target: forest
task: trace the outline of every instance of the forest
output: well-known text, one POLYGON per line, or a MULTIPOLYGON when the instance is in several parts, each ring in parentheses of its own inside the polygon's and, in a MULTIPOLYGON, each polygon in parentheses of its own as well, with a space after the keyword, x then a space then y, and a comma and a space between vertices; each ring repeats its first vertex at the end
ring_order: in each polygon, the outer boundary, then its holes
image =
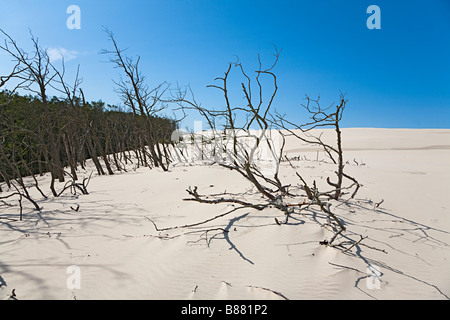
POLYGON ((115 170, 120 171, 124 169, 122 162, 126 164, 130 157, 130 151, 140 161, 140 165, 151 166, 159 164, 152 161, 152 157, 147 155, 148 151, 141 146, 146 144, 147 139, 145 135, 145 121, 148 121, 150 126, 156 129, 152 138, 155 142, 164 143, 169 142, 171 133, 175 130, 176 123, 172 120, 160 117, 153 117, 146 119, 139 115, 123 111, 118 107, 110 105, 106 106, 103 101, 87 102, 79 100, 72 106, 62 99, 55 97, 48 101, 47 106, 37 97, 21 95, 7 91, 1 91, 0 96, 1 105, 0 110, 0 135, 3 139, 0 143, 0 181, 9 183, 18 178, 37 174, 41 175, 54 169, 56 175, 62 173, 60 180, 64 181, 64 168, 69 166, 71 178, 77 180, 77 166, 84 168, 87 159, 92 159, 99 175, 113 174, 115 170), (49 146, 51 136, 55 138, 56 156, 50 163, 49 146), (46 106, 48 109, 49 125, 44 118, 46 106), (102 164, 98 158, 103 159, 102 164))

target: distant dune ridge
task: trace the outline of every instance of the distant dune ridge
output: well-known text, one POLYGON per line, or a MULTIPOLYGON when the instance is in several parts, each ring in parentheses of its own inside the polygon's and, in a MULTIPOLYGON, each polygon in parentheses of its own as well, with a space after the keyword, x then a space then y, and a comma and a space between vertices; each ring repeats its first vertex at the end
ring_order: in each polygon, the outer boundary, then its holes
MULTIPOLYGON (((257 203, 262 196, 240 174, 217 165, 177 163, 171 166, 168 172, 129 165, 128 171, 108 176, 97 176, 93 164, 78 173, 80 180, 94 172, 88 186, 89 194, 66 192, 58 198, 43 199, 34 188, 29 189, 42 208, 41 212, 34 211, 29 203, 23 202, 23 221, 19 221, 17 200, 7 199, 0 203, 0 299, 278 299, 450 299, 450 293, 450 130, 446 129, 398 129, 342 128, 345 168, 362 186, 354 200, 347 195, 332 203, 333 212, 343 220, 348 237, 358 240, 360 235, 365 239, 347 251, 319 244, 333 236, 333 222, 315 207, 290 217, 287 224, 279 223, 285 220, 284 213, 274 207, 261 210, 249 207, 241 208, 235 203, 208 204, 182 200, 189 197, 186 189, 196 186, 201 195, 224 195, 257 203)), ((333 177, 335 166, 316 146, 303 145, 293 138, 287 138, 284 152, 292 163, 280 162, 279 178, 290 184, 292 193, 301 193, 296 170, 308 181, 316 180, 320 187, 328 176, 333 177)), ((40 187, 49 185, 49 174, 38 178, 40 187)), ((333 130, 324 130, 324 139, 329 135, 333 139, 333 130)), ((3 184, 4 194, 9 192, 3 184)))

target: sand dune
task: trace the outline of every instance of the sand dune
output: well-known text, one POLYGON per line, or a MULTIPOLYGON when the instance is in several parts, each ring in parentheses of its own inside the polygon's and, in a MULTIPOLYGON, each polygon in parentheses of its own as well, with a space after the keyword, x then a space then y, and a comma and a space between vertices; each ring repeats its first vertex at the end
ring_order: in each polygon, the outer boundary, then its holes
MULTIPOLYGON (((284 220, 284 214, 273 207, 261 211, 251 208, 238 208, 232 204, 205 204, 184 201, 188 186, 197 186, 200 194, 232 193, 256 202, 261 198, 239 174, 215 165, 173 166, 169 172, 141 168, 109 176, 93 176, 89 185, 89 195, 72 195, 68 192, 58 198, 41 199, 36 190, 31 189, 43 211, 37 212, 25 203, 23 222, 18 217, 17 200, 8 199, 0 205, 0 299, 295 299, 450 299, 450 169, 450 130, 343 129, 346 168, 363 186, 354 200, 333 202, 334 212, 344 221, 348 237, 358 240, 360 235, 367 237, 363 242, 366 246, 357 246, 346 252, 318 244, 333 235, 324 215, 319 210, 308 210, 300 215, 293 215, 285 225, 276 225, 275 219, 284 220), (161 229, 197 223, 222 214, 221 218, 190 228, 179 228, 157 231, 151 220, 161 229), (70 281, 73 270, 79 270, 79 289, 70 281), (16 296, 10 297, 13 288, 16 296)), ((310 181, 316 179, 320 185, 336 168, 323 154, 318 155, 315 148, 306 148, 290 137, 285 150, 287 155, 302 157, 292 163, 310 181)), ((292 184, 294 192, 299 181, 290 166, 283 162, 280 169, 280 179, 292 184)), ((48 182, 49 176, 38 177, 43 186, 48 182)), ((323 137, 332 139, 333 132, 327 130, 323 137)), ((88 170, 80 173, 81 177, 91 174, 88 170)))

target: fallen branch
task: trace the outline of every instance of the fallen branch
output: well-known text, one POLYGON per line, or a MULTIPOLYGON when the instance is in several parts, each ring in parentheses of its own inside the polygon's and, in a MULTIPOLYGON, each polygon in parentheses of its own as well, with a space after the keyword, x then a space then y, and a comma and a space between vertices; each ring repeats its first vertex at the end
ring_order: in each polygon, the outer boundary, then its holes
POLYGON ((336 232, 330 240, 328 244, 329 245, 331 245, 339 234, 341 234, 344 230, 345 229, 341 229, 337 232, 336 232))
MULTIPOLYGON (((219 228, 204 229, 196 230, 178 234, 173 236, 165 235, 152 236, 154 237, 165 240, 169 240, 172 239, 177 238, 184 235, 196 234, 201 232, 202 233, 201 237, 204 234, 206 234, 206 242, 207 240, 207 233, 211 231, 221 231, 225 233, 228 233, 229 231, 223 228, 217 227, 219 228)), ((197 242, 203 239, 203 238, 198 239, 200 240, 194 241, 190 241, 193 242, 197 242)), ((210 245, 207 242, 208 246, 210 245)))
POLYGON ((195 241, 190 241, 187 243, 196 243, 200 241, 201 240, 205 240, 207 246, 209 247, 208 234, 208 232, 213 231, 221 231, 224 233, 228 233, 229 231, 223 228, 217 227, 219 228, 215 228, 203 230, 199 230, 182 234, 180 235, 190 234, 195 233, 202 232, 199 239, 195 241), (205 236, 203 239, 203 235, 205 236))
POLYGON ((347 269, 352 270, 363 274, 367 274, 355 268, 346 266, 333 263, 329 262, 327 262, 331 265, 338 267, 347 269))
POLYGON ((191 224, 186 224, 188 225, 170 227, 166 228, 161 228, 163 229, 158 228, 154 221, 149 218, 150 217, 145 216, 145 218, 149 220, 154 226, 156 230, 160 232, 170 230, 185 228, 189 228, 201 225, 225 216, 239 209, 246 208, 246 206, 242 207, 234 208, 232 210, 203 221, 191 224))
POLYGON ((353 244, 348 248, 343 251, 344 252, 350 251, 352 248, 361 243, 364 239, 368 238, 368 236, 364 237, 361 234, 360 236, 360 240, 359 240, 356 242, 348 242, 353 244))
POLYGON ((344 177, 345 177, 350 180, 354 182, 354 184, 353 184, 348 188, 354 187, 352 186, 356 184, 356 186, 355 190, 351 196, 351 198, 353 198, 357 195, 356 194, 361 186, 361 184, 354 178, 350 176, 345 173, 342 173, 344 177))
POLYGON ((41 209, 36 202, 36 201, 31 198, 28 193, 25 187, 24 189, 24 193, 21 192, 17 186, 13 183, 10 184, 16 189, 16 192, 14 192, 6 196, 0 197, 0 199, 6 199, 16 195, 20 196, 19 197, 19 199, 18 199, 20 211, 19 210, 20 221, 22 221, 22 212, 23 214, 22 200, 23 198, 27 199, 30 203, 32 203, 35 208, 35 210, 40 211, 41 209))
MULTIPOLYGON (((354 247, 360 245, 360 246, 364 246, 370 249, 382 252, 386 254, 389 253, 383 249, 381 249, 371 246, 362 243, 363 240, 368 238, 368 236, 363 237, 365 236, 360 235, 360 239, 357 241, 353 240, 343 241, 337 244, 333 245, 330 246, 333 247, 340 247, 344 248, 344 251, 342 252, 347 252, 351 250, 354 247), (351 246, 347 248, 346 248, 343 246, 347 244, 350 244, 351 246)), ((331 243, 327 244, 330 245, 331 243)))
POLYGON ((290 300, 288 298, 281 293, 267 288, 256 286, 248 286, 246 287, 253 288, 261 289, 267 291, 268 291, 277 295, 281 297, 286 300, 290 300))
POLYGON ((235 203, 239 204, 243 206, 255 208, 255 209, 260 210, 264 209, 267 205, 258 204, 254 204, 236 199, 227 199, 222 197, 222 198, 211 200, 202 199, 198 193, 197 190, 197 186, 194 186, 194 190, 192 190, 190 186, 188 190, 187 188, 186 190, 190 195, 194 197, 195 198, 186 198, 182 200, 187 201, 196 201, 202 203, 212 204, 225 203, 235 203))

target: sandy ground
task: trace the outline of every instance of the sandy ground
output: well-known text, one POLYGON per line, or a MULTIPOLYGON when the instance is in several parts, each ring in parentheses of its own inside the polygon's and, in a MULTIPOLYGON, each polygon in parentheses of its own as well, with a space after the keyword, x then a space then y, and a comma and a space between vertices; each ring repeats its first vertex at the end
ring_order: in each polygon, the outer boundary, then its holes
MULTIPOLYGON (((343 129, 346 170, 363 185, 354 200, 334 202, 331 208, 345 222, 347 238, 359 240, 361 235, 367 238, 349 251, 323 246, 319 242, 333 235, 324 215, 316 209, 293 215, 285 225, 277 225, 274 220, 284 221, 284 214, 273 207, 260 211, 231 204, 205 204, 182 200, 188 196, 186 189, 197 185, 200 194, 217 194, 225 192, 229 195, 256 202, 261 200, 251 185, 237 173, 215 165, 173 166, 169 172, 140 168, 111 176, 93 176, 88 187, 89 195, 64 193, 62 197, 43 199, 35 190, 31 190, 43 210, 37 213, 25 201, 23 222, 18 217, 17 200, 9 199, 0 204, 0 299, 10 299, 13 288, 16 299, 434 299, 450 299, 450 130, 356 129, 343 129), (225 216, 191 228, 178 228, 158 232, 150 219, 161 229, 197 223, 228 212, 225 216)), ((327 176, 334 177, 335 166, 314 149, 289 138, 285 149, 288 157, 301 157, 292 162, 295 170, 284 161, 280 168, 280 179, 292 184, 292 192, 299 192, 295 169, 309 181, 317 180, 320 187, 327 176)), ((43 188, 47 191, 48 176, 38 177, 43 188)), ((333 131, 325 131, 324 138, 333 137, 333 131)), ((80 172, 80 177, 87 177, 91 171, 80 172)))

